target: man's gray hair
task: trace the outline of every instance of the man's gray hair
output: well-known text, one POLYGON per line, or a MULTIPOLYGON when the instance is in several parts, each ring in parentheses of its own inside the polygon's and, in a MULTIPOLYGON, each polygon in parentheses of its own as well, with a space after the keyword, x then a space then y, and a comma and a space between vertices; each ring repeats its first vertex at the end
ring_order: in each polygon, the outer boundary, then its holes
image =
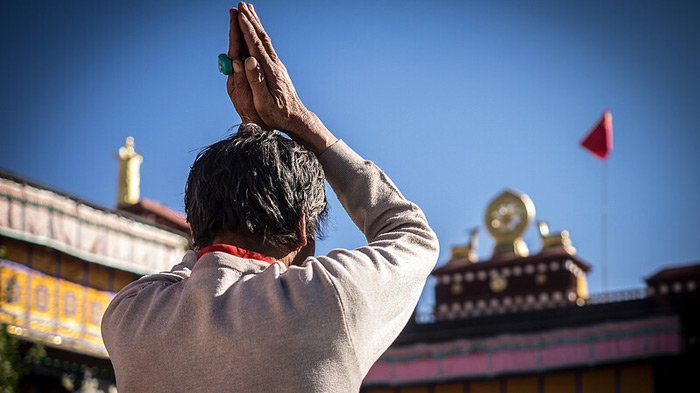
POLYGON ((239 126, 237 133, 205 148, 199 153, 192 166, 187 181, 184 200, 187 219, 191 227, 194 247, 200 249, 211 244, 216 235, 229 232, 251 237, 265 246, 282 247, 294 247, 301 243, 299 225, 301 216, 305 215, 307 240, 312 241, 316 236, 321 237, 327 214, 327 204, 322 167, 313 153, 297 143, 273 131, 265 131, 255 124, 246 123, 239 126))

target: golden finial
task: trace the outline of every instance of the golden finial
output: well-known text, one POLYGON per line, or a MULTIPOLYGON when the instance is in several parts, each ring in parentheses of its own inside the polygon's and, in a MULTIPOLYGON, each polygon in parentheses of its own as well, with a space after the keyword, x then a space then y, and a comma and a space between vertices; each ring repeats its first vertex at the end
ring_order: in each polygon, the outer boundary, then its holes
POLYGON ((576 249, 572 245, 569 232, 565 230, 559 232, 551 233, 548 225, 546 221, 540 221, 537 222, 538 229, 542 243, 542 250, 553 249, 561 249, 572 255, 576 253, 576 249))
POLYGON ((476 250, 478 246, 478 227, 475 227, 470 230, 470 235, 469 244, 461 246, 456 246, 452 248, 452 252, 451 259, 455 260, 460 259, 465 259, 471 262, 478 262, 478 255, 476 254, 476 250))
POLYGON ((129 205, 133 205, 139 202, 140 198, 140 166, 144 158, 134 150, 134 138, 130 136, 126 138, 124 146, 120 148, 118 152, 120 161, 119 166, 119 178, 117 202, 117 206, 129 205))

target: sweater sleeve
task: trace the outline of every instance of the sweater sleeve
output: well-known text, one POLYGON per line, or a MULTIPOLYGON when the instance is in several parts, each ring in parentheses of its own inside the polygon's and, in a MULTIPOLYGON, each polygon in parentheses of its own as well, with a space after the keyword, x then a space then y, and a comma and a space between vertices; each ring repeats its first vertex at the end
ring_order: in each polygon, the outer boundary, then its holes
POLYGON ((364 160, 340 140, 319 157, 328 181, 351 219, 366 237, 367 245, 354 250, 335 249, 327 255, 305 261, 305 266, 319 264, 336 289, 349 338, 356 354, 360 371, 364 374, 396 338, 411 316, 429 274, 436 264, 438 256, 438 241, 420 208, 406 199, 388 177, 372 162, 364 160))

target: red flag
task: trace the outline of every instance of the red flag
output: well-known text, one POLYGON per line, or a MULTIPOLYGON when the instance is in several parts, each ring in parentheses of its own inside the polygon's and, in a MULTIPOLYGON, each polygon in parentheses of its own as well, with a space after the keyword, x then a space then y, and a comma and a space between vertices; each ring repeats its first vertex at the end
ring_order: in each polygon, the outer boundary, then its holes
POLYGON ((601 160, 606 160, 613 147, 613 139, 612 116, 610 112, 606 110, 600 120, 596 125, 582 141, 580 145, 601 160))

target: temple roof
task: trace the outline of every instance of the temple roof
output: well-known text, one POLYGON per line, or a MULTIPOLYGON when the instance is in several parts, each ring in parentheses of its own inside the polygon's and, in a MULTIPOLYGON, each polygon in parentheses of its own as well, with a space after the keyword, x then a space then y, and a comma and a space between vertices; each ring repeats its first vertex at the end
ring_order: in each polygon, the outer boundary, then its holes
POLYGON ((32 179, 26 177, 0 167, 0 179, 7 179, 20 184, 28 185, 37 189, 41 189, 46 190, 84 205, 99 210, 119 215, 133 219, 164 229, 176 232, 180 234, 189 234, 189 226, 186 222, 184 215, 156 201, 146 200, 144 210, 153 212, 173 222, 170 225, 162 222, 151 220, 144 216, 139 215, 122 208, 113 209, 78 196, 74 194, 32 179))
POLYGON ((144 217, 122 210, 110 209, 0 169, 0 235, 52 248, 86 261, 139 274, 146 274, 166 270, 179 261, 188 244, 188 233, 178 229, 167 220, 175 221, 184 219, 163 206, 152 203, 147 205, 147 211, 154 211, 167 218, 162 220, 144 217))
POLYGON ((650 284, 663 281, 669 281, 681 279, 683 280, 696 279, 700 278, 700 262, 695 264, 690 264, 673 267, 663 268, 645 280, 650 284))
POLYGON ((589 264, 576 255, 572 255, 564 251, 544 249, 540 253, 524 257, 515 255, 508 257, 500 257, 496 259, 492 259, 475 262, 470 262, 464 258, 464 260, 452 259, 443 265, 435 269, 432 273, 434 275, 450 272, 464 268, 468 266, 475 267, 497 267, 505 265, 509 265, 516 261, 523 264, 530 263, 535 263, 543 261, 548 261, 554 259, 569 259, 575 261, 578 266, 585 272, 589 272, 591 268, 589 264))
POLYGON ((184 215, 171 209, 164 204, 145 198, 141 198, 138 202, 132 205, 120 205, 118 210, 132 213, 152 223, 163 226, 186 234, 190 234, 190 227, 186 220, 184 215))

